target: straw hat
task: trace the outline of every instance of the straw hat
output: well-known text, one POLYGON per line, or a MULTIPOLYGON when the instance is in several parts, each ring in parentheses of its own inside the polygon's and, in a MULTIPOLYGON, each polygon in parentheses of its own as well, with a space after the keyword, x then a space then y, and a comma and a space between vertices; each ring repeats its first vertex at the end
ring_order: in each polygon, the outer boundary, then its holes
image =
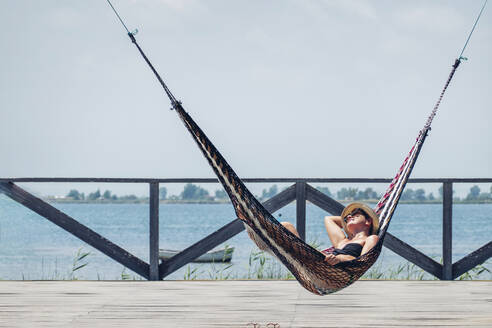
POLYGON ((371 218, 372 222, 372 230, 369 234, 376 234, 378 230, 379 226, 379 220, 378 216, 374 211, 374 210, 365 204, 357 202, 355 202, 346 206, 341 215, 343 228, 346 230, 346 223, 344 220, 345 217, 355 210, 358 209, 362 210, 365 213, 371 218))

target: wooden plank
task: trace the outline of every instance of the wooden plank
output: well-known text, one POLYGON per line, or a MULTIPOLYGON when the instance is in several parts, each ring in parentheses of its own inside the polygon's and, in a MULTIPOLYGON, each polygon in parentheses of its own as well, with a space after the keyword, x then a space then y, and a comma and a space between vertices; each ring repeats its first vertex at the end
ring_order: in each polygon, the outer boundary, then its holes
POLYGON ((453 264, 452 270, 453 274, 452 279, 456 279, 466 272, 470 270, 478 265, 483 263, 492 257, 492 241, 491 241, 453 264))
POLYGON ((32 281, 0 281, 0 327, 112 327, 125 328, 148 327, 211 328, 223 327, 240 328, 277 328, 404 327, 421 328, 438 327, 483 328, 492 326, 491 302, 492 281, 359 281, 335 294, 322 297, 307 292, 295 281, 234 281, 32 281))
POLYGON ((306 235, 306 182, 297 182, 296 185, 296 228, 298 232, 301 239, 305 241, 306 235))
POLYGON ((313 187, 309 185, 306 185, 306 194, 307 198, 310 202, 324 210, 333 215, 340 215, 345 207, 344 205, 328 196, 313 187))
POLYGON ((452 280, 453 275, 452 268, 452 218, 453 186, 451 182, 443 182, 443 218, 442 216, 443 223, 442 228, 443 230, 442 235, 443 241, 442 245, 443 249, 442 251, 443 257, 443 269, 442 280, 452 280))
POLYGON ((423 269, 424 270, 442 280, 442 265, 435 261, 431 258, 397 238, 390 234, 391 233, 386 233, 383 245, 387 247, 394 252, 423 269))
MULTIPOLYGON (((160 279, 162 279, 193 260, 241 232, 245 229, 242 221, 238 219, 235 219, 211 234, 192 245, 168 260, 162 262, 159 269, 160 273, 160 279)), ((263 205, 269 212, 273 212, 283 207, 291 202, 295 199, 295 185, 292 186, 273 197, 263 203, 263 205)))
POLYGON ((159 280, 159 183, 154 182, 149 184, 149 251, 149 280, 159 280))
POLYGON ((29 193, 13 183, 0 182, 0 189, 5 195, 52 222, 73 235, 105 254, 111 258, 145 278, 149 279, 149 265, 135 256, 125 250, 69 216, 61 211, 29 193))

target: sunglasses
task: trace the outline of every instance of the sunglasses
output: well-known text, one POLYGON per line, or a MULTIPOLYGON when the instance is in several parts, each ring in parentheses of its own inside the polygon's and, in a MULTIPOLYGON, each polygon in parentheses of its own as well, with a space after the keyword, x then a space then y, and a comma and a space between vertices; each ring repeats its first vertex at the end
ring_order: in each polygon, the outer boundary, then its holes
POLYGON ((367 218, 368 218, 368 216, 363 210, 359 209, 356 209, 354 210, 344 217, 343 221, 346 223, 347 223, 347 217, 349 216, 353 217, 357 215, 362 215, 367 218))

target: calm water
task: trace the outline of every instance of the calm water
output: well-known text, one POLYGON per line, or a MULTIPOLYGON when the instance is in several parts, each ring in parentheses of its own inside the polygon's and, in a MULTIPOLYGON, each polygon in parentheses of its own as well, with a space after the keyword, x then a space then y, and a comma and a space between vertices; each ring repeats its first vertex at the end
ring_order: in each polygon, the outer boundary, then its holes
MULTIPOLYGON (((50 222, 0 194, 0 279, 51 279, 55 277, 67 277, 72 268, 74 256, 80 248, 91 253, 88 259, 89 264, 77 272, 78 279, 120 279, 124 267, 97 251, 50 222)), ((148 261, 148 204, 53 204, 58 208, 145 261, 148 261)), ((161 204, 160 209, 160 248, 182 249, 206 236, 232 220, 235 216, 231 204, 161 204)), ((442 250, 442 208, 441 204, 423 205, 400 204, 389 229, 392 234, 430 256, 440 259, 442 250)), ((453 206, 453 261, 457 260, 491 240, 492 232, 492 204, 459 204, 453 206)), ((243 232, 225 243, 235 248, 232 265, 228 272, 237 277, 243 277, 247 274, 249 256, 256 248, 243 232)), ((307 208, 307 242, 314 240, 326 247, 331 246, 323 227, 323 217, 328 213, 308 203, 307 208)), ((384 269, 406 261, 385 248, 376 265, 384 269)), ((295 222, 295 204, 290 205, 273 214, 278 218, 281 213, 281 220, 295 222)), ((210 272, 218 269, 217 264, 213 268, 208 264, 191 266, 197 269, 198 278, 209 278, 210 272)), ((186 266, 167 278, 168 279, 183 279, 186 266)), ((134 276, 139 276, 126 269, 124 272, 134 276)), ((480 276, 485 279, 491 279, 491 274, 480 276)), ((491 267, 490 260, 486 266, 491 267)))

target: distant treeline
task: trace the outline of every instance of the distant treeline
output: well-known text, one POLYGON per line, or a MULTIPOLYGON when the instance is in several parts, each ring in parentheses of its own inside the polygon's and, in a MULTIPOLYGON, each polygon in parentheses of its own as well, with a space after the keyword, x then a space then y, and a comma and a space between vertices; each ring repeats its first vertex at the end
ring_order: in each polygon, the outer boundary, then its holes
MULTIPOLYGON (((332 193, 328 187, 318 186, 315 188, 328 196, 341 201, 377 200, 381 198, 382 194, 377 192, 369 187, 362 190, 357 188, 347 187, 342 188, 336 192, 332 193)), ((441 185, 438 191, 438 195, 435 196, 432 192, 428 193, 423 189, 421 188, 414 190, 410 188, 406 188, 401 197, 402 201, 422 202, 429 201, 436 201, 442 199, 443 190, 441 185)), ((476 185, 471 187, 469 193, 465 198, 461 199, 458 197, 454 197, 455 200, 472 201, 492 201, 492 187, 490 188, 490 192, 481 192, 480 188, 476 185)), ((273 197, 278 193, 278 189, 277 185, 273 185, 268 189, 264 189, 261 196, 259 198, 263 200, 273 197)))
MULTIPOLYGON (((212 196, 208 190, 194 184, 188 183, 184 187, 182 192, 178 195, 168 195, 166 187, 159 188, 159 198, 162 200, 177 201, 224 201, 228 199, 227 193, 222 189, 216 190, 212 196)), ((382 195, 369 187, 362 190, 357 188, 347 187, 342 188, 333 194, 328 187, 318 186, 315 188, 328 196, 341 201, 363 201, 378 200, 382 195)), ((147 200, 149 197, 138 197, 134 194, 119 196, 106 189, 102 194, 99 189, 87 195, 72 188, 66 196, 66 199, 80 201, 132 201, 147 200)), ((422 202, 429 201, 437 201, 442 199, 442 187, 440 187, 436 196, 431 192, 427 194, 424 189, 416 189, 406 188, 401 197, 402 201, 422 202)), ((471 187, 467 196, 462 199, 455 197, 455 200, 471 201, 492 201, 492 186, 489 192, 481 192, 479 187, 476 185, 471 187)), ((278 186, 274 184, 267 189, 263 189, 261 195, 255 195, 259 200, 266 200, 278 194, 279 190, 278 186)))
POLYGON ((126 200, 135 201, 139 199, 137 196, 132 194, 130 195, 117 196, 116 194, 112 194, 112 192, 108 190, 101 194, 99 189, 94 192, 90 193, 87 195, 72 188, 66 196, 66 198, 74 200, 87 201, 108 200, 106 201, 114 200, 112 201, 120 200, 124 201, 126 200))
MULTIPOLYGON (((336 192, 336 195, 331 193, 329 189, 325 187, 318 187, 315 188, 329 196, 341 201, 374 200, 381 198, 382 194, 379 194, 371 188, 367 188, 364 190, 360 190, 357 188, 343 188, 336 192)), ((421 188, 414 190, 410 188, 406 188, 402 194, 400 200, 404 201, 419 202, 442 200, 443 190, 442 185, 438 190, 438 195, 435 196, 432 192, 428 193, 423 189, 421 188)), ((465 198, 461 199, 458 197, 452 197, 458 201, 492 201, 492 187, 490 187, 490 192, 481 192, 480 188, 476 185, 471 187, 469 192, 465 198)))

